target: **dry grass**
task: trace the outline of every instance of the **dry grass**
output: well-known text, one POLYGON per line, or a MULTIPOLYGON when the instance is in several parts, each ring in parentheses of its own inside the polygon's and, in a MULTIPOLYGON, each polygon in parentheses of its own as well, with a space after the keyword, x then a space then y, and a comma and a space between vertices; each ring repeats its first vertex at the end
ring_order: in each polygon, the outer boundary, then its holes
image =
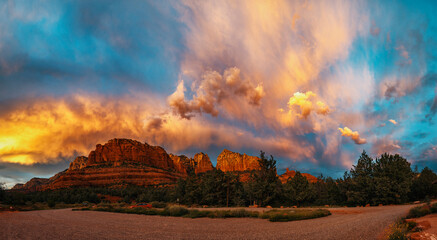
POLYGON ((282 210, 272 210, 264 212, 250 211, 244 209, 228 210, 205 210, 189 209, 181 206, 175 205, 168 206, 163 209, 155 209, 157 208, 146 209, 138 207, 133 209, 122 207, 115 207, 109 206, 102 206, 95 208, 89 208, 73 209, 74 211, 81 210, 88 210, 135 214, 169 216, 193 218, 202 218, 206 217, 211 218, 258 218, 267 219, 273 222, 283 222, 317 218, 332 215, 327 209, 314 209, 316 210, 308 209, 282 210))

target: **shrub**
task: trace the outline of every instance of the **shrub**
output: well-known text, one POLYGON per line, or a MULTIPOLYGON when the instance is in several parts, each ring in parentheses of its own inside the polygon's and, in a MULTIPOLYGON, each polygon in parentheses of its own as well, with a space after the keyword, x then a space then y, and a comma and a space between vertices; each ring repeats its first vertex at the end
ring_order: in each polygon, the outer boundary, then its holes
POLYGON ((424 216, 431 213, 430 207, 427 205, 421 205, 423 206, 418 206, 410 209, 409 214, 408 213, 407 218, 416 218, 424 216))
POLYGON ((48 207, 53 208, 56 206, 56 202, 53 200, 49 200, 47 201, 48 207))
POLYGON ((430 208, 431 213, 437 213, 437 203, 435 203, 431 205, 430 208))
POLYGON ((173 205, 174 206, 169 206, 167 207, 162 211, 162 215, 167 216, 183 216, 188 214, 189 212, 189 210, 187 208, 179 206, 173 205))
POLYGON ((408 228, 410 227, 409 224, 404 222, 403 220, 400 220, 398 221, 392 225, 386 238, 389 240, 408 240, 407 233, 408 235, 408 228))

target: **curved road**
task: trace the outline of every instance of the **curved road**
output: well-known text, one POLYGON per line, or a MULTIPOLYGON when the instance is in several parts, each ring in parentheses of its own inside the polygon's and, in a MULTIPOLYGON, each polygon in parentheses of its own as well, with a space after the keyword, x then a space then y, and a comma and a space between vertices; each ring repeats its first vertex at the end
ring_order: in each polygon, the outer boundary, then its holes
POLYGON ((331 208, 332 215, 324 218, 281 223, 275 223, 262 219, 239 218, 235 219, 215 219, 203 218, 195 219, 125 214, 88 211, 72 211, 68 209, 5 213, 0 214, 0 239, 221 239, 347 239, 376 239, 387 226, 399 218, 404 216, 413 205, 403 205, 399 206, 390 206, 359 208, 331 208))

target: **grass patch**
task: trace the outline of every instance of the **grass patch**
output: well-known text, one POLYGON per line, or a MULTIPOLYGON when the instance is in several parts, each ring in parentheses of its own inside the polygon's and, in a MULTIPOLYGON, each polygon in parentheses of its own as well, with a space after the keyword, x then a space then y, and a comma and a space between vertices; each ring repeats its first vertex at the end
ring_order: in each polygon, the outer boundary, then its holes
POLYGON ((301 210, 271 210, 262 214, 260 218, 268 219, 273 222, 284 222, 309 219, 324 217, 332 214, 327 210, 325 209, 320 209, 312 210, 303 209, 301 210))
POLYGON ((410 209, 409 214, 408 212, 407 218, 417 218, 433 213, 437 213, 437 203, 433 203, 435 204, 427 204, 415 207, 410 209))
POLYGON ((167 203, 163 202, 154 201, 149 203, 151 204, 153 208, 165 208, 169 205, 167 203))
POLYGON ((206 218, 204 217, 213 218, 258 218, 267 219, 273 222, 283 222, 317 218, 332 215, 327 209, 319 209, 313 210, 309 209, 281 210, 272 210, 262 213, 255 211, 249 211, 244 209, 230 210, 214 210, 212 211, 206 210, 188 209, 184 207, 176 205, 166 206, 164 209, 155 209, 157 208, 147 209, 138 207, 134 208, 117 207, 117 208, 105 206, 105 207, 73 209, 73 211, 77 211, 81 210, 85 211, 89 210, 133 214, 153 215, 178 217, 195 218, 206 218))

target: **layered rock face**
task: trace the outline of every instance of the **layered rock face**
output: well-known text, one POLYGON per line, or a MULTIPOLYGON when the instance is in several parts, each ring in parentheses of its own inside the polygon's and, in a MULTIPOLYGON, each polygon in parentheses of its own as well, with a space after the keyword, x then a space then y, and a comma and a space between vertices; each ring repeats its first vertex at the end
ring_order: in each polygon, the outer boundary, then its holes
POLYGON ((202 152, 201 152, 194 155, 193 159, 195 166, 195 172, 196 174, 206 172, 212 170, 213 170, 214 167, 213 166, 208 155, 202 152))
POLYGON ((80 169, 85 168, 88 160, 88 158, 84 156, 78 156, 74 161, 70 163, 68 170, 76 170, 80 169))
POLYGON ((212 164, 208 155, 201 152, 202 153, 197 153, 193 158, 189 158, 184 155, 176 156, 178 155, 169 154, 171 159, 173 160, 173 163, 176 171, 183 174, 187 174, 190 172, 189 171, 193 170, 195 174, 206 172, 211 170, 214 168, 212 164))
POLYGON ((186 176, 175 168, 173 161, 163 148, 156 146, 152 146, 137 141, 126 139, 111 139, 105 145, 98 144, 95 150, 90 152, 88 157, 82 156, 78 157, 72 162, 67 170, 57 174, 49 179, 33 179, 21 186, 19 184, 15 189, 20 190, 33 191, 51 189, 56 189, 68 187, 89 186, 123 185, 130 184, 145 186, 156 185, 170 185, 175 183, 178 178, 186 176))
MULTIPOLYGON (((68 169, 55 175, 49 179, 41 178, 34 178, 25 184, 17 184, 12 190, 35 191, 73 187, 96 186, 122 186, 130 184, 142 186, 170 186, 175 184, 178 179, 187 177, 189 172, 192 171, 197 174, 209 171, 214 169, 212 164, 208 155, 204 153, 196 153, 192 159, 182 155, 178 156, 169 154, 162 148, 158 146, 153 146, 133 140, 127 139, 111 139, 105 145, 98 144, 95 150, 90 152, 89 157, 81 156, 77 157, 70 165, 68 169)), ((217 159, 217 168, 225 172, 236 172, 240 176, 240 180, 244 182, 248 180, 251 171, 259 169, 258 157, 237 153, 224 149, 217 159)), ((295 171, 290 171, 287 169, 286 173, 280 176, 282 183, 286 182, 288 178, 295 176, 295 171)), ((311 183, 318 180, 309 174, 302 173, 311 183)))
MULTIPOLYGON (((291 171, 287 168, 285 173, 279 176, 279 178, 282 183, 286 183, 287 182, 289 178, 293 178, 296 174, 296 171, 293 170, 291 171)), ((300 174, 306 178, 307 178, 308 182, 313 183, 317 182, 318 180, 318 179, 310 174, 306 173, 302 173, 300 174)))
POLYGON ((41 186, 42 186, 46 185, 49 181, 49 179, 45 178, 33 178, 30 180, 25 184, 18 184, 13 187, 12 190, 22 190, 35 191, 40 190, 41 186))
POLYGON ((259 168, 259 159, 258 157, 250 156, 243 154, 233 152, 226 149, 224 149, 217 158, 217 169, 219 169, 225 172, 231 171, 234 172, 239 172, 251 170, 258 170, 259 168))
POLYGON ((142 163, 154 167, 165 169, 174 169, 173 161, 164 149, 158 146, 151 146, 146 143, 144 144, 135 140, 125 139, 113 139, 108 141, 105 145, 98 144, 95 150, 90 152, 86 166, 106 164, 119 165, 123 163, 129 162, 142 163))

